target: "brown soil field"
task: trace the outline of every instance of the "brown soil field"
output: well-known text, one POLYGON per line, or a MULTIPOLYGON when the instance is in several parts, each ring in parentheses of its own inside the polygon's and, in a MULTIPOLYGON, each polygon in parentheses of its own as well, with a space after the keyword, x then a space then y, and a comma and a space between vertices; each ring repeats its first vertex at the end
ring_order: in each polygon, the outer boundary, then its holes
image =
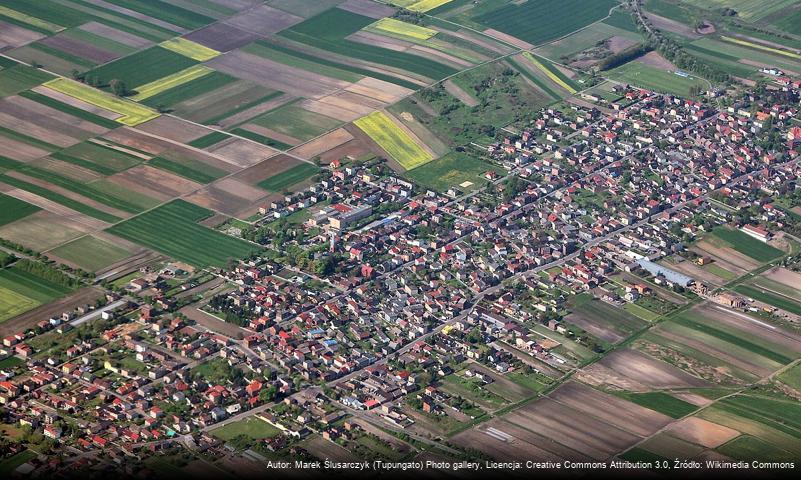
POLYGON ((441 29, 435 26, 429 28, 432 28, 439 31, 470 42, 497 53, 500 55, 505 55, 514 51, 514 49, 504 44, 498 42, 490 41, 487 38, 469 30, 463 29, 456 31, 441 29))
POLYGON ((240 51, 233 51, 215 58, 208 62, 208 66, 245 80, 265 86, 269 88, 302 97, 309 97, 316 98, 331 94, 349 85, 349 82, 331 78, 298 68, 293 67, 258 56, 240 51))
POLYGON ((106 2, 103 0, 84 0, 88 3, 120 13, 126 16, 132 17, 179 33, 186 33, 187 30, 172 24, 138 12, 133 10, 122 7, 106 2))
POLYGON ((794 289, 801 290, 801 273, 796 272, 786 269, 787 268, 776 267, 762 274, 765 277, 769 279, 783 284, 794 289))
POLYGON ((684 441, 664 433, 660 433, 648 439, 638 446, 651 452, 666 458, 694 458, 704 450, 704 447, 684 441))
POLYGON ((131 213, 121 211, 71 191, 34 177, 28 176, 17 171, 7 172, 7 175, 41 187, 66 197, 80 202, 86 205, 121 218, 127 218, 131 216, 131 213))
POLYGON ((353 462, 361 459, 351 452, 335 443, 324 439, 320 436, 314 435, 310 439, 303 442, 302 446, 313 455, 322 459, 328 459, 336 461, 353 462))
POLYGON ((578 313, 571 313, 564 318, 566 322, 576 325, 592 335, 610 343, 616 343, 624 339, 626 335, 617 332, 610 327, 605 325, 599 324, 585 316, 578 313))
POLYGON ((740 265, 736 265, 717 255, 718 254, 727 255, 724 249, 720 249, 704 242, 700 242, 700 243, 690 248, 690 250, 700 255, 709 256, 717 264, 721 267, 739 276, 745 274, 748 270, 744 268, 740 265))
POLYGON ((483 31, 484 34, 512 45, 524 50, 530 50, 534 48, 534 45, 517 38, 511 35, 498 31, 494 29, 488 29, 483 31))
POLYGON ((261 189, 250 185, 238 179, 232 177, 228 177, 215 182, 212 186, 215 188, 225 191, 237 196, 248 200, 254 202, 264 197, 266 193, 261 189))
POLYGON ((41 40, 41 43, 56 49, 78 57, 87 59, 98 64, 106 63, 119 57, 119 54, 103 49, 85 42, 59 35, 58 35, 41 40))
POLYGON ((445 90, 466 105, 471 107, 475 106, 479 104, 478 100, 473 97, 449 79, 444 82, 444 86, 445 90))
POLYGON ((801 353, 801 335, 788 331, 753 318, 745 314, 728 309, 720 305, 710 303, 706 303, 692 309, 692 311, 712 320, 719 324, 733 328, 743 332, 745 338, 760 338, 766 341, 777 345, 796 353, 801 353))
MULTIPOLYGON (((112 280, 125 275, 138 269, 143 266, 163 260, 166 258, 153 251, 147 250, 143 250, 123 260, 96 272, 96 278, 99 280, 108 279, 112 280)), ((109 236, 113 239, 122 240, 120 237, 109 236)))
POLYGON ((70 96, 42 86, 37 86, 31 90, 72 106, 105 118, 113 120, 121 117, 119 113, 112 112, 82 101, 70 96))
POLYGON ((644 64, 665 70, 670 71, 674 71, 678 68, 659 54, 659 53, 652 51, 642 56, 635 60, 644 64))
POLYGON ((127 154, 141 159, 145 161, 153 158, 153 155, 143 153, 128 147, 116 144, 102 138, 98 137, 87 140, 88 142, 127 154))
POLYGON ((369 0, 346 0, 346 1, 338 5, 338 8, 352 12, 361 15, 376 19, 380 19, 384 17, 391 16, 395 11, 395 9, 388 6, 382 5, 369 0))
POLYGON ((724 262, 739 268, 742 271, 749 271, 761 266, 759 262, 729 247, 719 248, 707 241, 701 241, 695 246, 709 253, 716 260, 721 259, 725 260, 721 264, 722 267, 732 271, 723 264, 724 262))
MULTIPOLYGON (((201 206, 205 208, 220 212, 230 216, 239 217, 245 217, 247 216, 240 213, 252 210, 257 199, 253 200, 246 198, 234 193, 229 189, 220 188, 215 185, 209 185, 185 197, 186 200, 201 206)), ((267 196, 269 192, 261 191, 263 197, 267 196)), ((239 183, 243 189, 249 186, 245 184, 239 183)), ((252 192, 253 187, 248 188, 252 192)), ((232 182, 237 181, 231 178, 232 182)))
POLYGON ((71 179, 86 183, 104 178, 103 176, 93 171, 80 166, 54 159, 50 157, 45 157, 31 162, 28 165, 34 165, 43 169, 57 173, 71 179))
POLYGON ((43 210, 9 224, 0 227, 0 237, 23 245, 37 251, 44 251, 72 240, 90 231, 88 227, 52 212, 43 210))
POLYGON ((296 100, 298 97, 286 94, 283 94, 279 96, 267 101, 218 121, 216 124, 225 129, 229 128, 247 121, 269 111, 273 110, 281 106, 296 100))
POLYGON ((234 324, 223 321, 199 310, 194 306, 190 305, 181 309, 180 312, 185 315, 191 320, 195 321, 199 325, 213 331, 236 339, 238 335, 246 336, 250 333, 246 330, 241 328, 234 324))
POLYGON ((98 22, 92 21, 77 27, 80 29, 109 39, 138 49, 143 48, 153 43, 151 41, 130 33, 118 30, 114 28, 98 22))
POLYGON ((665 426, 672 421, 670 417, 609 394, 604 393, 587 386, 569 380, 549 395, 550 399, 571 407, 584 413, 636 435, 645 437, 652 434, 665 426))
POLYGON ((409 49, 408 53, 417 55, 426 58, 430 58, 436 61, 450 66, 457 69, 464 69, 475 65, 474 63, 449 54, 443 51, 419 45, 414 45, 409 49))
POLYGON ((648 386, 657 389, 692 387, 708 387, 708 383, 698 378, 694 377, 667 363, 655 359, 643 353, 628 349, 622 349, 613 352, 605 357, 598 363, 615 371, 621 375, 648 386))
POLYGON ((274 139, 291 146, 300 144, 302 141, 296 138, 274 130, 254 123, 249 123, 241 126, 243 129, 274 139))
POLYGON ((39 207, 52 213, 57 215, 61 218, 72 222, 76 222, 92 230, 101 230, 109 225, 105 222, 79 213, 62 205, 40 196, 2 183, 0 183, 0 192, 39 207))
POLYGON ((715 448, 738 436, 741 433, 736 430, 695 417, 690 417, 670 425, 667 430, 670 434, 684 440, 710 448, 715 448))
POLYGON ((202 185, 174 174, 145 165, 140 165, 106 178, 110 181, 124 187, 139 191, 144 195, 164 201, 168 200, 172 198, 184 195, 192 191, 199 189, 202 185))
POLYGON ((675 33, 688 38, 697 39, 702 37, 694 31, 694 29, 682 23, 650 12, 646 12, 645 16, 657 29, 664 30, 675 33))
POLYGON ((20 142, 0 135, 0 151, 2 151, 4 156, 6 156, 15 160, 26 162, 48 155, 48 151, 35 147, 26 143, 20 142))
POLYGON ((278 151, 271 148, 252 141, 238 138, 233 138, 219 143, 209 148, 209 151, 235 165, 242 168, 250 167, 257 164, 278 154, 278 151))
POLYGON ((589 416, 580 411, 549 399, 545 398, 536 402, 530 403, 504 416, 504 420, 553 439, 570 448, 581 452, 595 459, 605 459, 616 453, 629 447, 641 438, 600 420, 589 416))
POLYGON ((245 169, 235 174, 233 178, 238 179, 248 184, 253 185, 266 179, 300 164, 301 161, 289 155, 283 154, 279 154, 266 161, 264 161, 245 169))
POLYGON ((413 91, 404 87, 392 84, 388 82, 370 77, 366 77, 345 88, 345 90, 372 98, 387 104, 394 103, 407 96, 413 93, 413 91))
POLYGON ((575 379, 592 386, 610 390, 622 390, 634 392, 642 392, 649 391, 650 387, 642 384, 628 377, 626 377, 611 369, 597 363, 594 363, 576 372, 575 379))
POLYGON ((30 100, 17 96, 13 96, 0 100, 0 125, 5 127, 65 148, 93 136, 105 133, 108 129, 72 116, 30 100))
POLYGON ((160 136, 182 143, 186 143, 212 133, 212 131, 203 127, 169 115, 162 115, 136 127, 137 129, 151 134, 160 136))
POLYGON ((693 404, 699 406, 699 407, 709 405, 713 401, 696 393, 688 392, 673 392, 672 395, 678 398, 693 404))
POLYGON ((170 144, 165 141, 161 141, 143 131, 136 130, 129 127, 122 127, 111 131, 104 135, 105 139, 133 149, 144 151, 155 157, 165 151, 170 144))
POLYGON ((258 39, 259 35, 239 29, 234 26, 225 23, 219 22, 210 25, 187 35, 184 38, 221 52, 227 52, 248 44, 258 39))
POLYGON ((403 52, 415 45, 413 43, 392 37, 384 36, 376 33, 365 31, 358 31, 346 37, 349 40, 368 45, 372 45, 389 50, 400 52, 403 52))
POLYGON ((65 312, 72 312, 75 308, 89 304, 93 304, 97 299, 103 297, 103 290, 96 287, 85 287, 67 296, 38 307, 1 323, 0 324, 0 336, 4 337, 11 334, 23 332, 29 328, 33 328, 38 322, 55 316, 59 316, 65 312))
POLYGON ((271 34, 285 29, 302 21, 303 18, 266 5, 262 5, 225 20, 225 23, 236 26, 245 31, 261 35, 271 34))
POLYGON ((350 122, 359 118, 367 114, 365 113, 366 109, 355 106, 351 106, 352 110, 343 108, 316 100, 305 100, 299 104, 300 107, 312 112, 339 119, 346 122, 350 122))
POLYGON ((325 152, 342 145, 353 139, 352 135, 342 128, 335 130, 314 139, 289 151, 294 155, 309 160, 325 152))
POLYGON ((702 282, 714 286, 722 286, 726 281, 719 277, 689 261, 683 261, 677 264, 663 263, 664 266, 676 270, 702 282))
POLYGON ((613 36, 607 40, 608 47, 613 53, 617 53, 622 51, 636 44, 637 42, 629 38, 624 37, 620 36, 613 36))
POLYGON ((223 115, 243 104, 252 102, 264 97, 270 91, 259 85, 243 81, 236 81, 223 86, 208 93, 179 103, 174 106, 174 111, 176 115, 198 123, 204 123, 209 119, 223 115))
POLYGON ((6 22, 0 22, 0 51, 3 51, 31 43, 45 36, 41 34, 6 22))
POLYGON ((450 440, 455 444, 483 452, 493 459, 503 461, 513 461, 521 458, 546 461, 561 461, 565 459, 575 459, 590 460, 573 450, 569 450, 575 457, 556 454, 540 447, 549 443, 545 438, 537 434, 530 432, 510 423, 496 419, 456 435, 450 440), (531 436, 536 437, 530 441, 524 439, 531 436))

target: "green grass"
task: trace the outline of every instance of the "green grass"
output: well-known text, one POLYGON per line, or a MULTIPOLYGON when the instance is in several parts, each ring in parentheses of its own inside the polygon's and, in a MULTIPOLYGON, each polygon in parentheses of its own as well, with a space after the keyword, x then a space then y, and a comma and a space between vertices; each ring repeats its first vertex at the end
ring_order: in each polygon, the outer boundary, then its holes
POLYGON ((717 448, 717 451, 736 460, 740 460, 751 461, 755 460, 781 462, 791 462, 795 460, 795 456, 776 445, 768 443, 756 437, 748 435, 741 435, 733 440, 717 448))
POLYGON ((797 364, 792 367, 784 371, 776 377, 778 380, 801 393, 801 364, 797 364))
POLYGON ((15 470, 20 466, 36 458, 37 454, 30 450, 24 450, 24 451, 4 459, 0 463, 0 474, 6 478, 10 478, 15 470))
POLYGON ((0 361, 0 370, 12 368, 25 364, 26 362, 17 357, 13 357, 8 357, 0 361))
POLYGON ((768 262, 782 256, 784 252, 750 236, 745 233, 738 230, 733 230, 723 227, 719 227, 713 230, 712 235, 726 242, 735 250, 762 263, 768 262))
POLYGON ((40 70, 21 64, 0 70, 0 97, 11 95, 29 89, 55 77, 40 70))
POLYGON ((85 236, 55 249, 50 252, 60 258, 73 263, 77 265, 81 268, 88 271, 96 271, 126 258, 132 253, 121 247, 99 238, 91 236, 85 236))
POLYGON ((631 14, 625 10, 617 9, 612 13, 610 17, 604 20, 603 23, 625 30, 631 32, 637 32, 637 26, 631 14))
POLYGON ((277 428, 258 418, 249 418, 244 420, 230 423, 224 426, 211 431, 212 435, 224 441, 229 441, 241 435, 254 440, 259 440, 278 436, 280 432, 277 428))
POLYGON ((622 308, 625 310, 647 321, 651 322, 655 320, 660 317, 660 314, 647 309, 639 305, 632 303, 628 303, 622 308))
POLYGON ((266 190, 274 192, 281 192, 286 189, 307 179, 315 174, 320 170, 317 166, 310 164, 304 162, 285 171, 272 176, 258 183, 258 186, 266 190))
POLYGON ((194 140, 188 143, 190 146, 203 149, 223 141, 232 137, 224 132, 214 131, 214 132, 194 140))
POLYGON ((773 306, 797 315, 801 315, 801 304, 780 296, 746 285, 739 285, 734 288, 736 292, 756 300, 773 306))
POLYGON ((661 69, 635 61, 633 61, 608 71, 607 74, 610 78, 623 82, 633 84, 646 89, 655 91, 683 96, 687 96, 691 87, 696 86, 703 88, 708 86, 706 83, 694 78, 683 77, 661 69))
POLYGON ((51 155, 51 157, 79 165, 105 175, 109 175, 124 171, 143 162, 142 158, 129 154, 119 150, 102 145, 90 142, 81 142, 51 155))
POLYGON ((159 46, 155 46, 134 54, 103 65, 87 72, 86 77, 98 78, 105 86, 113 79, 124 81, 127 88, 132 89, 188 68, 199 62, 159 46))
POLYGON ((0 193, 0 226, 8 224, 41 210, 41 208, 7 195, 0 193))
POLYGON ((410 180, 426 188, 440 192, 444 192, 453 187, 463 191, 470 191, 474 189, 483 187, 488 181, 483 175, 488 171, 494 171, 499 174, 503 174, 503 169, 462 152, 452 152, 440 158, 413 169, 405 172, 405 176, 410 180), (465 187, 459 185, 470 181, 473 185, 465 187))
POLYGON ((215 19, 187 9, 165 2, 158 0, 107 0, 108 2, 142 13, 151 17, 165 21, 177 26, 192 30, 208 24, 214 22, 215 19))
POLYGON ((736 395, 719 401, 716 406, 723 410, 748 419, 756 421, 765 425, 801 439, 801 404, 795 401, 790 401, 747 395, 736 395))
POLYGON ((250 122, 292 137, 302 142, 320 135, 341 125, 343 121, 303 109, 293 104, 288 104, 254 118, 250 122))
POLYGON ((290 149, 292 146, 274 139, 240 128, 236 128, 230 131, 231 133, 248 139, 267 146, 282 150, 290 149))
POLYGON ((109 223, 114 223, 122 219, 118 217, 86 205, 80 202, 51 191, 34 184, 5 175, 0 178, 0 182, 25 190, 60 204, 76 211, 109 223))
POLYGON ((99 116, 71 105, 69 105, 41 94, 31 91, 22 91, 19 95, 23 97, 52 108, 80 119, 85 120, 100 126, 111 129, 121 126, 119 122, 99 116))
POLYGON ((639 405, 664 414, 674 418, 681 418, 697 410, 699 407, 663 392, 646 392, 644 393, 624 393, 620 395, 630 401, 639 405))
POLYGON ((737 278, 738 275, 723 268, 713 263, 701 266, 701 268, 719 277, 725 281, 731 281, 737 278))
POLYGON ((169 159, 162 157, 155 157, 147 162, 148 165, 162 170, 171 172, 188 179, 203 184, 207 184, 226 175, 226 172, 220 170, 198 161, 193 161, 188 159, 176 160, 169 159))
MULTIPOLYGON (((205 119, 202 123, 209 125, 213 124, 265 102, 277 97, 283 95, 283 92, 277 91, 269 91, 270 92, 251 101, 238 104, 233 108, 213 117, 205 119)), ((269 90, 264 89, 265 92, 269 90)))
POLYGON ((171 107, 181 102, 207 94, 217 89, 236 81, 237 79, 229 75, 216 71, 184 84, 149 97, 140 103, 153 107, 171 107))
POLYGON ((373 23, 375 19, 353 13, 341 9, 333 8, 279 33, 280 36, 318 48, 348 57, 395 67, 433 79, 437 80, 457 72, 454 68, 420 56, 390 50, 371 45, 346 40, 345 37, 373 23))
POLYGON ((610 8, 619 3, 613 0, 594 0, 590 2, 582 0, 539 0, 535 2, 530 1, 520 4, 507 4, 482 14, 472 17, 474 21, 516 37, 532 44, 538 44, 564 36, 603 18, 607 16, 610 8))
POLYGON ((255 246, 242 240, 234 238, 197 224, 201 220, 213 214, 213 212, 182 200, 177 200, 125 221, 108 229, 109 232, 198 267, 214 266, 223 268, 229 260, 247 257, 259 249, 255 246))
POLYGON ((0 322, 4 321, 71 292, 70 288, 59 285, 12 265, 12 266, 0 270, 0 322))

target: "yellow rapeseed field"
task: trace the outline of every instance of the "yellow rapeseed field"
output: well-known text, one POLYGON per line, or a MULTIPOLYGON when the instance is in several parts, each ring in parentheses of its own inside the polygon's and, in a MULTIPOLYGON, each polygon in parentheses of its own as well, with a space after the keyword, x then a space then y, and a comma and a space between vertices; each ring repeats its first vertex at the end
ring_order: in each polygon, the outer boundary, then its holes
POLYGON ((419 40, 426 40, 436 35, 438 32, 432 29, 408 23, 391 18, 384 18, 364 28, 365 30, 379 33, 386 32, 392 34, 408 37, 419 40))
POLYGON ((203 62, 219 56, 221 52, 215 50, 183 38, 175 38, 163 42, 159 45, 162 47, 198 61, 203 62))
POLYGON ((422 0, 405 7, 409 10, 417 12, 426 12, 445 4, 450 2, 452 0, 422 0))
POLYGON ((523 55, 528 60, 544 73, 555 83, 572 94, 576 93, 576 89, 571 86, 565 82, 558 76, 549 69, 538 60, 532 54, 528 52, 524 52, 523 55))
POLYGON ((136 101, 144 100, 162 92, 204 76, 215 71, 212 69, 202 65, 196 65, 191 67, 143 85, 136 87, 137 94, 130 98, 136 101))
POLYGON ((160 115, 151 109, 133 102, 101 91, 75 81, 70 80, 63 78, 58 78, 42 84, 46 87, 77 99, 122 115, 123 116, 115 120, 129 126, 135 126, 155 118, 160 115))
POLYGON ((355 121, 354 124, 363 131, 405 169, 409 170, 433 160, 432 156, 422 148, 403 130, 397 125, 383 112, 376 111, 355 121))
POLYGON ((725 41, 733 43, 779 55, 781 55, 797 59, 801 59, 801 55, 791 52, 754 43, 747 41, 725 36, 721 36, 720 38, 725 41))

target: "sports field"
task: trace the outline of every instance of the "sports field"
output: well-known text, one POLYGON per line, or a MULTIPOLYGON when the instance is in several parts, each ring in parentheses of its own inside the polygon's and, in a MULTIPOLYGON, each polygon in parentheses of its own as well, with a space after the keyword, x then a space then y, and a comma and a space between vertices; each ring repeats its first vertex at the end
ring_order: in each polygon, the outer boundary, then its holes
POLYGON ((197 222, 212 215, 214 212, 182 200, 175 200, 167 204, 113 226, 107 230, 111 233, 165 254, 176 259, 198 267, 205 267, 209 266, 224 267, 229 260, 243 258, 256 251, 257 247, 247 242, 218 232, 200 225, 197 222))
POLYGON ((136 88, 137 94, 130 98, 136 101, 141 101, 168 90, 192 81, 214 72, 213 69, 201 65, 197 65, 138 87, 136 88))
POLYGON ((691 77, 682 76, 637 61, 633 61, 608 71, 609 78, 628 83, 650 90, 677 95, 688 96, 691 86, 697 86, 703 88, 708 86, 705 82, 691 77))
POLYGON ((192 59, 202 62, 207 61, 220 55, 222 53, 186 39, 178 37, 161 43, 160 46, 167 49, 192 59))
POLYGON ((433 160, 432 156, 415 143, 411 137, 382 112, 376 111, 353 122, 405 169, 410 170, 433 160))
POLYGON ((129 126, 135 126, 153 119, 161 115, 148 108, 127 100, 116 97, 80 83, 63 78, 58 78, 43 84, 48 88, 96 106, 122 115, 117 121, 129 126))

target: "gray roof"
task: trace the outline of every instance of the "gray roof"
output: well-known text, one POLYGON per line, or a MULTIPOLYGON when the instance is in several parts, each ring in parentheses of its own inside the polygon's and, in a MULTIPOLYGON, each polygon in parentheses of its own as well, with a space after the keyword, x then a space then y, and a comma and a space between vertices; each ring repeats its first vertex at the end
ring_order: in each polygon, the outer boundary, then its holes
POLYGON ((640 266, 654 275, 660 275, 670 282, 686 287, 695 280, 694 279, 686 275, 643 258, 637 261, 640 266))

